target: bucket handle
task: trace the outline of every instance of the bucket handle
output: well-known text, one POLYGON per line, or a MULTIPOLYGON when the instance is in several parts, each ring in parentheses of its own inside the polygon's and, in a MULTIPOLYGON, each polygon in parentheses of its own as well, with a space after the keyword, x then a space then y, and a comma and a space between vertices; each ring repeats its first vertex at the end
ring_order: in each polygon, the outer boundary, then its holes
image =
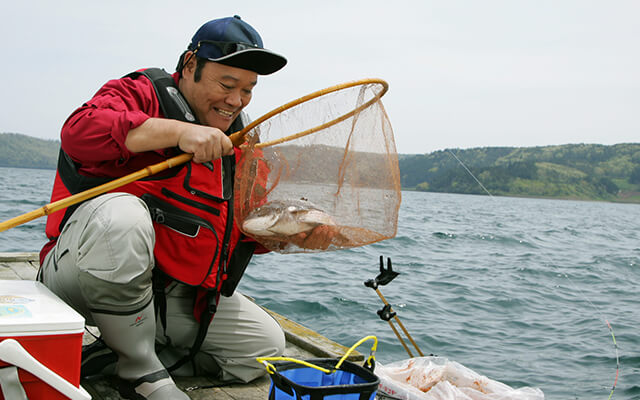
POLYGON ((275 366, 268 361, 285 361, 294 362, 324 372, 325 374, 329 374, 339 369, 342 364, 354 350, 366 341, 371 339, 375 341, 371 349, 370 354, 365 363, 369 369, 373 370, 375 361, 375 353, 377 348, 378 340, 376 336, 371 335, 363 338, 356 343, 350 348, 347 351, 344 355, 338 362, 332 370, 327 369, 302 360, 288 357, 260 357, 256 358, 257 362, 264 364, 266 369, 269 374, 274 374, 276 370, 275 366))

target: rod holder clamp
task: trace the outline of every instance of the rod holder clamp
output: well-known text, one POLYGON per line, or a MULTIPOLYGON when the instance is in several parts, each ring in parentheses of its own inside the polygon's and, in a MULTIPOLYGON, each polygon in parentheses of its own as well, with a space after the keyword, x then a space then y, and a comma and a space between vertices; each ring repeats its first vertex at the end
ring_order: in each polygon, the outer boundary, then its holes
POLYGON ((381 309, 377 311, 377 313, 382 321, 389 321, 394 317, 396 316, 396 312, 391 311, 391 305, 387 304, 381 309))

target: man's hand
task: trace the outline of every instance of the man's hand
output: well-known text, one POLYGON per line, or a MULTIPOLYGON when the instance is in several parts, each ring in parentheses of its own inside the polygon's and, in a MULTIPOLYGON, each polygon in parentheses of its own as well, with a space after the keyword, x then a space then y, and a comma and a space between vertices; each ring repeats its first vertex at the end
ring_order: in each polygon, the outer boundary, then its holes
POLYGON ((339 233, 338 227, 334 225, 319 225, 309 232, 300 233, 291 237, 291 242, 301 248, 313 250, 326 250, 332 242, 333 240, 339 233))
POLYGON ((201 163, 214 160, 226 155, 230 155, 234 153, 233 149, 233 145, 230 139, 219 129, 200 125, 188 124, 192 125, 182 133, 178 139, 178 147, 185 152, 194 154, 193 161, 197 163, 201 163))
POLYGON ((233 154, 233 144, 226 134, 219 129, 211 127, 188 123, 176 120, 159 118, 149 118, 141 125, 129 131, 125 140, 126 147, 132 152, 138 153, 148 151, 159 150, 176 146, 188 153, 192 153, 194 162, 201 163, 214 160, 223 156, 233 154))

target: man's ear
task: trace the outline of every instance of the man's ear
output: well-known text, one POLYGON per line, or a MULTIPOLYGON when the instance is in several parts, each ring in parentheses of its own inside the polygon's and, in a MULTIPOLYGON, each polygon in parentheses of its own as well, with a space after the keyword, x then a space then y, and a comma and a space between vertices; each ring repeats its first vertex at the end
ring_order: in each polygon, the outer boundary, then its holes
POLYGON ((186 62, 186 63, 183 67, 182 71, 182 75, 186 77, 193 77, 193 76, 195 72, 197 61, 195 56, 193 52, 191 51, 187 51, 183 56, 183 63, 186 62))

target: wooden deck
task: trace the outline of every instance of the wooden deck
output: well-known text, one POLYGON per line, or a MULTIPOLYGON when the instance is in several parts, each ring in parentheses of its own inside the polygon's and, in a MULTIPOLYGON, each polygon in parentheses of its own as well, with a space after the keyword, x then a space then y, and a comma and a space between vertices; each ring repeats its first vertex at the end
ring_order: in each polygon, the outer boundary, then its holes
MULTIPOLYGON (((307 328, 276 313, 267 310, 276 318, 285 332, 287 343, 285 356, 303 359, 318 357, 339 358, 346 352, 347 348, 332 341, 307 328)), ((185 391, 191 399, 207 400, 211 399, 222 400, 263 400, 267 398, 270 381, 269 377, 265 376, 248 384, 234 384, 217 387, 213 387, 213 382, 206 377, 175 378, 177 385, 185 391)), ((0 253, 0 280, 34 280, 39 264, 37 253, 0 253)), ((83 380, 81 384, 96 400, 117 400, 121 399, 109 378, 94 379, 88 380, 83 380)), ((362 354, 355 352, 349 360, 363 360, 362 354)), ((85 334, 86 344, 92 339, 91 335, 85 334)))

